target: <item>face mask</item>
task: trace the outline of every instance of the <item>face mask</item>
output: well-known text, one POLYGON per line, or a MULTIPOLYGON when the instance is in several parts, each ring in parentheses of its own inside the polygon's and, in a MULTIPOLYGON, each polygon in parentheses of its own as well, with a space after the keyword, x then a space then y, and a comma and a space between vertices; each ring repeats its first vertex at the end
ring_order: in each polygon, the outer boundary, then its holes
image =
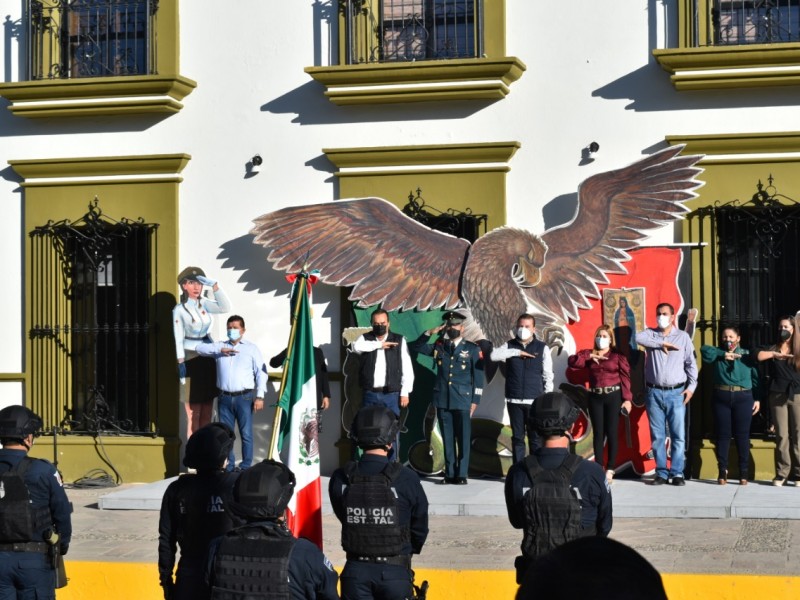
POLYGON ((787 341, 791 336, 791 332, 788 330, 782 329, 780 332, 780 337, 782 341, 787 341))
POLYGON ((377 336, 381 336, 387 333, 387 326, 383 324, 378 324, 380 325, 373 325, 372 328, 372 332, 377 336))
POLYGON ((596 347, 601 350, 609 348, 610 344, 610 338, 599 336, 595 338, 596 347))
POLYGON ((524 327, 519 327, 516 332, 519 339, 524 340, 530 339, 532 336, 532 332, 528 329, 524 327))
POLYGON ((460 336, 461 332, 457 329, 452 327, 450 327, 445 330, 445 334, 448 338, 452 340, 456 339, 460 336))
POLYGON ((729 340, 725 340, 723 343, 724 348, 729 352, 735 348, 735 342, 729 340))
POLYGON ((227 336, 230 341, 236 341, 240 339, 241 335, 241 331, 238 329, 228 329, 227 332, 227 336))
POLYGON ((670 326, 671 317, 667 315, 659 315, 657 318, 657 324, 660 329, 665 329, 670 326))

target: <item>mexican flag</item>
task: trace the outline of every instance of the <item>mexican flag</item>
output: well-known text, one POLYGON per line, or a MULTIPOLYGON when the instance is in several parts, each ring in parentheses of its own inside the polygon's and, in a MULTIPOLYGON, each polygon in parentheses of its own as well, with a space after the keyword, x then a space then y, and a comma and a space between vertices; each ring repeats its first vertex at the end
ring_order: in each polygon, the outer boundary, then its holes
POLYGON ((271 456, 287 465, 295 475, 297 482, 294 494, 287 508, 287 524, 295 537, 305 537, 322 548, 322 507, 317 413, 317 396, 313 344, 308 294, 304 293, 306 288, 306 275, 296 277, 292 290, 293 324, 284 369, 283 390, 278 403, 278 410, 282 410, 281 424, 271 456))

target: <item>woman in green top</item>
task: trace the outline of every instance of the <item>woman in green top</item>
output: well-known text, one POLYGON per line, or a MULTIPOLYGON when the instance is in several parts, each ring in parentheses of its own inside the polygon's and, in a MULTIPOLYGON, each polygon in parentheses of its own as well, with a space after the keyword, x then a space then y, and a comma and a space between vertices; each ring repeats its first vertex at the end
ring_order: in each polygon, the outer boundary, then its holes
POLYGON ((731 435, 735 439, 739 460, 739 477, 741 486, 748 483, 749 436, 752 417, 760 408, 760 402, 754 399, 753 390, 757 388, 758 376, 753 355, 740 347, 740 335, 737 327, 728 326, 723 329, 721 339, 721 347, 702 345, 701 352, 703 363, 711 365, 713 371, 714 389, 712 406, 715 421, 716 439, 715 449, 718 463, 718 483, 725 486, 728 476, 728 458, 731 435))

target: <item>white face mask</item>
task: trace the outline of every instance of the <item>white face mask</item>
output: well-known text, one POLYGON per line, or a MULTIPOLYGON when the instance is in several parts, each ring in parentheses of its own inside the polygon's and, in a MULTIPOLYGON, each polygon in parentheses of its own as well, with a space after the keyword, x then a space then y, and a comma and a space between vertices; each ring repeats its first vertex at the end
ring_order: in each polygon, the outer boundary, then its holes
POLYGON ((659 315, 657 318, 658 327, 663 330, 669 327, 671 321, 671 317, 666 315, 659 315))
POLYGON ((595 341, 597 348, 603 350, 609 348, 610 344, 610 338, 606 337, 599 336, 595 338, 595 341))
POLYGON ((533 336, 532 332, 528 329, 524 327, 518 327, 516 332, 519 339, 524 340, 530 339, 533 336))

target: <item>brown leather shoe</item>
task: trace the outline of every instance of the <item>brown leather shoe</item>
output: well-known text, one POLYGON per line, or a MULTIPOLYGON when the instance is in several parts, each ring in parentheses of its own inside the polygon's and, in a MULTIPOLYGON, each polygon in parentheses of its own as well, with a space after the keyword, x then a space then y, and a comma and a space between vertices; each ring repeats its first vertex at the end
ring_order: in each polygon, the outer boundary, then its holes
POLYGON ((718 475, 718 484, 721 485, 726 485, 727 481, 727 470, 725 469, 720 469, 718 475))
POLYGON ((748 480, 746 479, 740 479, 739 482, 740 485, 744 486, 748 485, 748 480))

